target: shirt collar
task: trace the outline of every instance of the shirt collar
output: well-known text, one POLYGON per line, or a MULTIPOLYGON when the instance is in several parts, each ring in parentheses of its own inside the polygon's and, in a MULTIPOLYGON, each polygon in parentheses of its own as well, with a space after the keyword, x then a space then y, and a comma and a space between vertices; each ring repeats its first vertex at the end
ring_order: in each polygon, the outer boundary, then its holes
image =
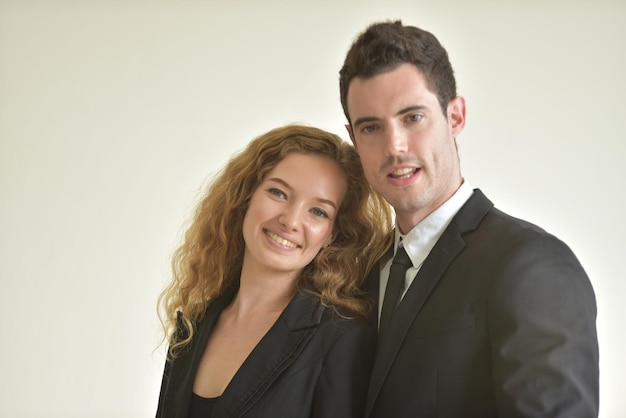
POLYGON ((400 234, 400 228, 396 225, 395 232, 394 251, 394 255, 401 240, 412 262, 414 267, 419 267, 456 214, 472 195, 473 190, 470 184, 464 180, 460 187, 450 198, 413 228, 406 234, 400 234))

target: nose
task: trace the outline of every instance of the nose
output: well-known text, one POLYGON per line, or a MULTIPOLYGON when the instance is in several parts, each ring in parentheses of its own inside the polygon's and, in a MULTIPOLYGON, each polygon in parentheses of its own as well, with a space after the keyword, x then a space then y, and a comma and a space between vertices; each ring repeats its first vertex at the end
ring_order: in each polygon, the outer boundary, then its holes
POLYGON ((408 149, 408 140, 405 132, 401 128, 394 125, 395 124, 390 124, 385 131, 384 146, 384 151, 386 156, 397 156, 395 155, 406 153, 408 149))
POLYGON ((302 220, 301 208, 296 205, 290 204, 292 205, 285 205, 284 209, 280 214, 278 220, 281 225, 287 230, 291 231, 298 230, 301 224, 302 220))

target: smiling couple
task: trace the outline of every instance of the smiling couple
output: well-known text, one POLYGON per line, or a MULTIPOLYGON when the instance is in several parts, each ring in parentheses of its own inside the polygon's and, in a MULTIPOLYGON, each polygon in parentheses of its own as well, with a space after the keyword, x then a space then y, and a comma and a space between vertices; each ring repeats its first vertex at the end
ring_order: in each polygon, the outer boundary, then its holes
POLYGON ((479 189, 473 189, 461 174, 456 139, 465 126, 465 100, 457 95, 454 76, 446 51, 431 33, 395 21, 371 24, 352 44, 340 73, 340 94, 352 145, 333 134, 311 127, 291 125, 273 130, 257 138, 231 160, 210 185, 173 260, 173 280, 159 299, 169 347, 156 417, 513 417, 592 417, 598 414, 598 356, 595 296, 587 275, 568 246, 541 228, 498 211, 479 189), (395 254, 403 254, 406 266, 396 275, 395 254))

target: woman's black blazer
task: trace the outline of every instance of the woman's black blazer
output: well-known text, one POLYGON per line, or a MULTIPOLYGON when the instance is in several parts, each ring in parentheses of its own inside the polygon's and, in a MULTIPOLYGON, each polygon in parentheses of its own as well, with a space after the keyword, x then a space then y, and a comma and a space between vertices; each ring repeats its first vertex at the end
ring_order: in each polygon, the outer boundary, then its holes
MULTIPOLYGON (((374 358, 376 337, 375 331, 360 319, 344 319, 335 314, 332 309, 323 307, 317 299, 300 291, 292 300, 275 323, 244 362, 215 405, 212 418, 233 417, 283 417, 296 418, 301 417, 346 418, 363 416, 370 373, 374 358)), ((211 304, 202 320, 198 322, 195 335, 189 345, 172 361, 166 361, 156 418, 186 418, 197 368, 212 329, 219 315, 232 299, 232 294, 218 299, 211 304)))

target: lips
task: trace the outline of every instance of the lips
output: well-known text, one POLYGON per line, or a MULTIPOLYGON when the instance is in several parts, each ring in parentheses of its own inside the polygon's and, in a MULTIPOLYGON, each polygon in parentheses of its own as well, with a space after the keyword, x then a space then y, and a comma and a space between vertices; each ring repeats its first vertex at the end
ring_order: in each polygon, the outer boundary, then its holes
POLYGON ((388 176, 394 179, 401 180, 409 179, 411 177, 417 172, 418 168, 410 167, 407 167, 403 168, 399 168, 394 170, 388 174, 388 176))
POLYGON ((272 232, 266 230, 265 232, 268 237, 277 243, 283 246, 291 248, 297 248, 298 246, 297 244, 286 239, 281 237, 278 235, 272 232))

